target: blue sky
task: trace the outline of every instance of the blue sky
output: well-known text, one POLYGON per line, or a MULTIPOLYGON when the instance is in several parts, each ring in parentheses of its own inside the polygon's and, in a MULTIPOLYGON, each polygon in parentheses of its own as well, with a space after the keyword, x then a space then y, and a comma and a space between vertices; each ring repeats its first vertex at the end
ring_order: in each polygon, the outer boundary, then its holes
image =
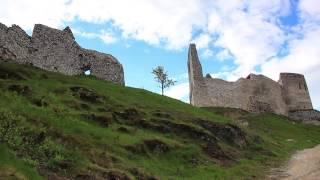
POLYGON ((70 26, 79 44, 83 47, 93 49, 114 55, 124 65, 126 85, 149 90, 155 92, 161 92, 151 74, 152 68, 162 64, 168 72, 170 76, 178 81, 176 85, 166 91, 166 95, 185 101, 188 100, 187 54, 189 42, 196 43, 203 68, 204 74, 209 73, 214 77, 221 78, 232 81, 252 73, 263 74, 277 81, 280 72, 294 72, 304 74, 307 80, 314 107, 320 109, 320 35, 320 0, 261 0, 257 1, 247 0, 142 0, 57 0, 53 1, 45 0, 0 0, 0 21, 6 25, 17 24, 31 34, 34 24, 39 23, 62 29, 66 26, 70 26))

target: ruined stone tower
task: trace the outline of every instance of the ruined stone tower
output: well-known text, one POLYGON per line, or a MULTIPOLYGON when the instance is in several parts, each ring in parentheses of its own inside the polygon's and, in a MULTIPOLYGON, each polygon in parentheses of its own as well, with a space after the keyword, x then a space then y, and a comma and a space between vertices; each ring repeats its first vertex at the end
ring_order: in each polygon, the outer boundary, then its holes
POLYGON ((313 108, 312 105, 307 85, 304 76, 300 74, 292 73, 281 73, 280 75, 279 84, 282 85, 283 89, 283 93, 284 99, 288 107, 288 111, 303 110, 309 110, 313 108))
POLYGON ((92 50, 81 48, 76 41, 69 26, 62 30, 55 29, 44 25, 36 24, 31 37, 22 29, 18 26, 14 25, 11 27, 7 27, 3 24, 0 23, 0 60, 11 61, 24 64, 29 64, 49 71, 58 72, 68 75, 77 75, 84 74, 85 71, 90 71, 92 75, 104 80, 113 82, 119 84, 124 85, 124 76, 123 67, 117 59, 111 55, 102 53, 92 50))
POLYGON ((201 64, 199 60, 195 44, 191 44, 189 48, 188 61, 189 84, 190 88, 190 103, 195 106, 202 107, 222 107, 237 108, 256 113, 265 112, 271 112, 292 117, 299 117, 301 119, 319 119, 320 122, 320 113, 313 109, 306 82, 304 76, 300 74, 288 73, 281 73, 280 76, 279 81, 277 82, 263 75, 259 75, 251 74, 245 78, 241 78, 234 82, 229 82, 221 79, 213 78, 210 76, 203 77, 203 74, 201 64))
POLYGON ((203 81, 203 76, 202 69, 198 56, 195 44, 191 44, 189 48, 188 57, 188 66, 189 78, 190 96, 189 96, 191 104, 195 105, 196 106, 209 105, 207 101, 203 98, 197 98, 199 97, 203 97, 207 96, 207 92, 202 89, 206 88, 205 85, 203 81))

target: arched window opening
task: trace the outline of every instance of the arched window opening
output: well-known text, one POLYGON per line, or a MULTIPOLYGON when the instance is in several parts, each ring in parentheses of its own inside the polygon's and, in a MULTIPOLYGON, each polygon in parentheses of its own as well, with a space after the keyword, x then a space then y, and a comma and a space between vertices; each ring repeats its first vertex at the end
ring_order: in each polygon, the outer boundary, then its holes
POLYGON ((93 74, 92 73, 91 66, 89 65, 85 66, 82 68, 83 73, 85 76, 89 76, 93 74))
POLYGON ((91 75, 91 70, 89 69, 90 70, 86 70, 84 73, 84 75, 89 76, 91 75))

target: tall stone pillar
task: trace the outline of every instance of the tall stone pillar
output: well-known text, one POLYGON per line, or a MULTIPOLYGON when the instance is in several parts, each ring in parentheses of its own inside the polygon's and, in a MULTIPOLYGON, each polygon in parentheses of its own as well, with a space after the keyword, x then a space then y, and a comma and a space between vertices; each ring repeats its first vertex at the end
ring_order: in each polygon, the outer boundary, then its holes
POLYGON ((190 44, 189 48, 188 57, 188 71, 189 77, 190 99, 190 103, 195 106, 205 106, 206 104, 207 94, 207 90, 203 76, 201 63, 200 63, 195 44, 190 44))

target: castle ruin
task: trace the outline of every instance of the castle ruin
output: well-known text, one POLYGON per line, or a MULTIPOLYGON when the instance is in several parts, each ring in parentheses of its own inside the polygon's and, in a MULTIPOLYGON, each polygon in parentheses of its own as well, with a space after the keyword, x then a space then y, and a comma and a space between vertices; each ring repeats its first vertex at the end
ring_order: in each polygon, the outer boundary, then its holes
POLYGON ((307 85, 304 76, 300 74, 290 73, 281 73, 279 81, 277 82, 265 76, 252 74, 248 75, 247 78, 241 78, 234 82, 229 82, 221 79, 213 78, 209 76, 203 77, 202 68, 198 56, 195 44, 191 44, 189 48, 188 59, 188 66, 190 94, 190 103, 195 106, 202 107, 222 107, 237 108, 256 113, 266 112, 270 112, 291 117, 295 119, 299 118, 305 120, 315 119, 315 120, 320 121, 320 113, 313 109, 307 85))
POLYGON ((0 23, 0 60, 8 61, 12 61, 23 64, 29 64, 49 71, 58 72, 68 75, 78 75, 83 74, 87 71, 98 78, 119 84, 124 85, 124 74, 122 65, 118 62, 116 58, 111 55, 102 53, 95 51, 81 48, 76 41, 70 28, 68 26, 63 30, 54 29, 37 23, 34 27, 33 32, 31 37, 22 29, 18 26, 14 25, 11 27, 7 27, 3 24, 0 23))

